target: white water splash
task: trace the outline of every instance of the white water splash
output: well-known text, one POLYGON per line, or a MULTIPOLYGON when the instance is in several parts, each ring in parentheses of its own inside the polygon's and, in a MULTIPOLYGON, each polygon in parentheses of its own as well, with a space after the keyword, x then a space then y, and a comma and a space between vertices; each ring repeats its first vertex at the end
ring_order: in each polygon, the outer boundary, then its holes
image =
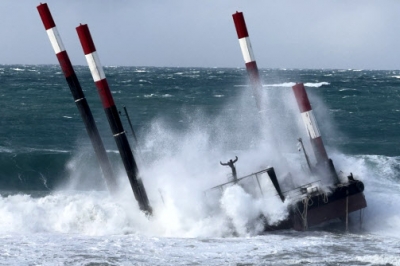
MULTIPOLYGON (((264 84, 263 87, 291 87, 297 84, 293 82, 284 82, 286 83, 272 84, 264 84)), ((320 82, 314 83, 310 82, 306 82, 305 84, 304 82, 304 86, 309 87, 318 88, 324 86, 330 85, 330 83, 326 82, 320 82)))

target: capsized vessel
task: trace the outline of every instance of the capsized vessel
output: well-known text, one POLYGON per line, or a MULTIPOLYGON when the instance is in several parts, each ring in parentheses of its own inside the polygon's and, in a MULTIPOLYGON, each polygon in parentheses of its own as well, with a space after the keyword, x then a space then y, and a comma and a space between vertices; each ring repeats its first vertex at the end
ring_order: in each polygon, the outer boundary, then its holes
MULTIPOLYGON (((361 181, 355 180, 351 172, 346 180, 340 180, 331 159, 327 155, 318 126, 305 89, 303 84, 299 83, 292 87, 316 159, 316 165, 311 165, 301 139, 299 141, 304 152, 309 170, 310 180, 315 180, 315 176, 324 180, 330 180, 331 185, 330 189, 323 188, 321 181, 311 182, 286 192, 282 190, 273 166, 243 177, 236 178, 232 181, 216 186, 208 190, 207 193, 216 190, 223 190, 228 186, 235 184, 239 185, 248 193, 256 197, 261 197, 267 192, 266 188, 272 183, 282 202, 288 201, 288 218, 276 224, 269 225, 265 217, 265 230, 290 229, 303 230, 330 220, 339 219, 344 220, 348 230, 349 213, 364 209, 367 205, 364 194, 364 185, 361 181)), ((241 49, 258 109, 260 114, 266 114, 261 102, 261 95, 262 85, 244 18, 242 12, 236 12, 233 17, 241 49)), ((290 174, 285 177, 293 180, 297 177, 290 174)))

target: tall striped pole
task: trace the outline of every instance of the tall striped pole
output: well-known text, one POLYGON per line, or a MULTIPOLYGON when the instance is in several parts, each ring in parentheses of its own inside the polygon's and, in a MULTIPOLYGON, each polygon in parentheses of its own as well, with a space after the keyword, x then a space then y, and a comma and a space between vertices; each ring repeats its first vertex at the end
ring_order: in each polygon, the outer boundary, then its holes
MULTIPOLYGON (((249 77, 252 89, 253 95, 255 99, 257 108, 260 113, 260 117, 263 121, 267 121, 270 126, 271 124, 271 119, 265 111, 266 109, 261 103, 262 83, 259 74, 258 68, 255 59, 244 17, 242 12, 237 12, 232 15, 236 30, 239 41, 240 46, 245 63, 247 72, 249 77)), ((272 134, 270 144, 272 145, 272 149, 276 152, 276 156, 278 156, 280 161, 286 161, 286 158, 279 151, 281 150, 279 146, 279 139, 277 139, 275 135, 272 134)))
POLYGON ((311 140, 312 147, 318 164, 325 163, 328 161, 328 156, 324 146, 318 126, 306 92, 303 83, 298 83, 292 87, 294 93, 301 113, 302 118, 308 134, 311 140))
POLYGON ((324 174, 327 174, 335 184, 341 183, 340 181, 335 169, 335 168, 331 159, 329 159, 323 143, 321 135, 310 103, 304 86, 301 82, 292 87, 296 99, 300 110, 305 127, 310 138, 312 147, 317 161, 317 169, 324 174))
POLYGON ((37 8, 55 53, 65 77, 77 107, 82 118, 91 141, 104 176, 108 188, 112 193, 116 192, 117 186, 115 178, 108 157, 94 119, 86 99, 76 75, 61 39, 54 21, 47 4, 40 4, 37 8))
POLYGON ((107 81, 88 27, 86 24, 81 25, 76 28, 86 59, 99 94, 109 123, 126 171, 135 197, 139 204, 140 209, 148 214, 152 214, 152 210, 149 204, 148 198, 144 187, 142 181, 138 176, 138 168, 124 130, 116 107, 107 81))
POLYGON ((237 33, 242 53, 245 63, 247 71, 253 91, 253 94, 256 100, 257 107, 260 112, 261 110, 261 105, 260 92, 262 85, 259 75, 258 67, 257 66, 251 44, 244 17, 242 12, 237 12, 232 15, 237 33))

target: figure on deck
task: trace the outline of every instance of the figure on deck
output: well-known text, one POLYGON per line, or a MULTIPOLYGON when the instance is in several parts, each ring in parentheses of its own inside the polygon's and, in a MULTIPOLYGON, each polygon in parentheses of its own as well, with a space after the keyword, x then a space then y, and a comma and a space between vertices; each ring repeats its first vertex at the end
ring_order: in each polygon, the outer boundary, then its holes
POLYGON ((237 159, 233 160, 232 159, 226 163, 224 163, 220 162, 221 165, 225 166, 229 166, 231 168, 232 172, 233 179, 234 183, 237 183, 237 176, 236 169, 234 165, 235 162, 237 162, 238 158, 237 156, 234 157, 237 159))

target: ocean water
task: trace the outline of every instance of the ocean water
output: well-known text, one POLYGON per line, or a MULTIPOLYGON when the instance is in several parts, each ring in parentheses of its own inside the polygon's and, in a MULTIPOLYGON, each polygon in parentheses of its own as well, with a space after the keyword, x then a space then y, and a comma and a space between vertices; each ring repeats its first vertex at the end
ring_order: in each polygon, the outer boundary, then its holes
POLYGON ((149 218, 138 210, 88 67, 82 66, 75 67, 120 185, 118 196, 111 197, 106 188, 89 139, 59 65, 0 65, 0 100, 2 107, 0 120, 0 265, 309 265, 400 265, 400 136, 400 71, 261 69, 260 74, 263 81, 262 102, 265 109, 260 113, 256 108, 248 82, 246 70, 242 68, 168 68, 107 66, 105 72, 118 109, 127 108, 138 140, 135 144, 125 116, 120 116, 133 146, 138 166, 155 215, 149 218), (368 206, 361 214, 351 214, 350 232, 345 232, 342 223, 334 222, 303 232, 288 231, 262 232, 258 216, 263 213, 271 224, 287 217, 287 207, 272 193, 260 199, 254 199, 238 186, 233 186, 216 196, 206 196, 204 191, 228 180, 230 171, 219 164, 238 156, 237 170, 240 177, 273 165, 279 178, 291 172, 297 186, 310 182, 305 171, 305 159, 298 150, 297 139, 302 138, 311 160, 315 161, 291 88, 297 81, 305 84, 327 150, 341 176, 351 174, 365 183, 365 194, 368 206))

